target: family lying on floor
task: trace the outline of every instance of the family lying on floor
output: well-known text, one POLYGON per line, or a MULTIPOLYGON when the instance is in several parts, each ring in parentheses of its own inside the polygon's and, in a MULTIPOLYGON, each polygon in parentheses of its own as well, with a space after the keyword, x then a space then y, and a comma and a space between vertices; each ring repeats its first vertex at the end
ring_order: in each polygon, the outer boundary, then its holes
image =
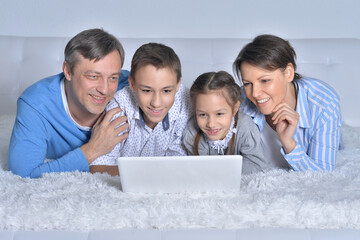
POLYGON ((260 35, 241 49, 233 64, 233 70, 240 84, 226 71, 202 73, 193 83, 190 90, 181 84, 181 64, 179 58, 172 48, 159 43, 147 43, 137 49, 132 58, 130 72, 122 69, 125 53, 118 39, 101 29, 91 29, 80 32, 66 44, 62 73, 42 79, 26 89, 17 101, 17 113, 9 146, 8 169, 21 177, 39 178, 43 173, 71 171, 107 172, 111 175, 119 175, 116 158, 128 156, 221 155, 243 155, 243 173, 247 174, 277 168, 299 171, 312 170, 334 170, 337 152, 342 148, 341 133, 342 120, 338 95, 329 85, 319 80, 304 77, 296 72, 296 53, 288 41, 273 35, 260 35))

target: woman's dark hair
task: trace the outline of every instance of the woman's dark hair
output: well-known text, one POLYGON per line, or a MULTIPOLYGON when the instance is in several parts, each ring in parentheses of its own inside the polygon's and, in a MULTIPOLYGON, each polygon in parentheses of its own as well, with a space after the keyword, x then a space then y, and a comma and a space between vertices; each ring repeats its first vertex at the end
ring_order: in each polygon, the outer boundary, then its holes
MULTIPOLYGON (((243 62, 247 62, 248 64, 268 70, 273 71, 280 69, 284 71, 288 64, 291 63, 296 71, 296 53, 292 46, 291 46, 289 42, 279 37, 272 35, 259 35, 251 42, 244 46, 238 55, 233 65, 233 70, 237 77, 241 79, 240 67, 243 62)), ((295 72, 294 80, 300 79, 301 75, 295 72)))
MULTIPOLYGON (((233 77, 228 73, 224 71, 220 71, 218 72, 209 72, 202 74, 195 80, 190 89, 190 97, 194 107, 195 105, 196 97, 200 94, 206 94, 210 93, 214 91, 219 91, 223 95, 227 102, 230 106, 234 106, 240 99, 241 89, 239 85, 235 81, 233 77)), ((194 146, 194 151, 195 155, 199 155, 198 149, 198 145, 201 137, 201 131, 200 128, 195 139, 194 146)), ((232 137, 229 148, 228 153, 230 155, 234 153, 235 133, 232 137)), ((235 120, 235 128, 237 124, 237 114, 235 120)))

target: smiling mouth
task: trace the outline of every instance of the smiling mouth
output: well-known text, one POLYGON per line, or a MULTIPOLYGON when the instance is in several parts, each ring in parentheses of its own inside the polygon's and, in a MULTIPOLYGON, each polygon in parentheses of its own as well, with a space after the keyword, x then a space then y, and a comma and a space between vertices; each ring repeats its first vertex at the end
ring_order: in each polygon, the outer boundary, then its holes
POLYGON ((154 109, 148 108, 150 112, 152 115, 156 115, 157 116, 162 114, 163 110, 161 109, 156 110, 154 109))
POLYGON ((102 104, 106 101, 106 97, 101 97, 94 95, 90 94, 91 97, 94 103, 98 104, 102 104))
POLYGON ((266 99, 257 100, 257 103, 262 104, 267 102, 271 99, 270 98, 266 98, 266 99))
POLYGON ((215 135, 219 133, 221 131, 218 129, 208 129, 206 130, 209 135, 215 135))

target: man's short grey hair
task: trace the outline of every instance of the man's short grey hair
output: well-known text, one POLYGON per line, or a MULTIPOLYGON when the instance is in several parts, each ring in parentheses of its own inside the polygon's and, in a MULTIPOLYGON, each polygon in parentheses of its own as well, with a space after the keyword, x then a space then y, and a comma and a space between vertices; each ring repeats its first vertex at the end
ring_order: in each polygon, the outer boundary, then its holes
POLYGON ((112 35, 108 33, 102 29, 88 29, 90 30, 85 30, 79 33, 70 40, 67 44, 64 51, 66 64, 68 64, 72 74, 73 72, 74 66, 78 63, 79 59, 79 54, 85 58, 91 60, 99 61, 104 57, 115 50, 119 52, 121 63, 121 67, 123 66, 125 55, 122 45, 118 39, 112 35))

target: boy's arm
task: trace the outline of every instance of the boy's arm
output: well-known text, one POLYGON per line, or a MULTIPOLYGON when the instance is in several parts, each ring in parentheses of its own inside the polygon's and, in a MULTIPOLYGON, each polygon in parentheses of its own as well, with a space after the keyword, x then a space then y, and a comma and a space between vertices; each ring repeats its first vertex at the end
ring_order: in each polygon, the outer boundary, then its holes
POLYGON ((195 128, 193 119, 189 121, 187 116, 186 116, 179 118, 175 123, 176 125, 171 139, 171 143, 169 145, 169 149, 167 150, 165 155, 170 156, 182 155, 186 155, 190 154, 193 155, 193 143, 197 133, 197 131, 195 128))
POLYGON ((90 172, 93 173, 99 172, 100 173, 107 173, 112 176, 116 176, 119 175, 119 171, 118 166, 114 166, 98 165, 94 165, 90 166, 90 172))

